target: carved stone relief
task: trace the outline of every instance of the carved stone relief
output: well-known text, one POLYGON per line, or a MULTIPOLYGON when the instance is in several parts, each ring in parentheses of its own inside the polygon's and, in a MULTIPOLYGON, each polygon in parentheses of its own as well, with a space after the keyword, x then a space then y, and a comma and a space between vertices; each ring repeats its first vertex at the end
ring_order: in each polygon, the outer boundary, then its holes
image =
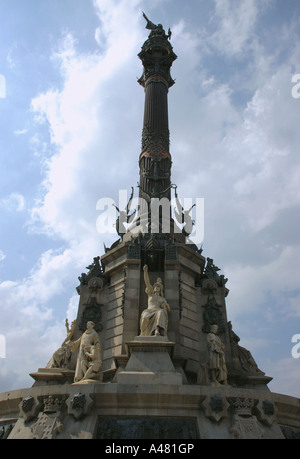
POLYGON ((243 398, 238 397, 234 398, 230 398, 229 402, 233 411, 233 422, 230 428, 229 432, 237 439, 256 439, 264 437, 264 431, 256 416, 253 413, 253 409, 255 404, 255 400, 248 398, 243 398))
POLYGON ((44 413, 40 413, 37 420, 31 429, 33 435, 33 439, 55 439, 58 433, 62 432, 64 429, 63 423, 58 420, 56 416, 50 416, 44 413))
POLYGON ((20 412, 20 417, 23 417, 24 421, 28 422, 35 418, 38 414, 42 406, 42 403, 37 399, 39 398, 31 396, 27 396, 29 397, 24 398, 20 404, 19 406, 20 412))
POLYGON ((9 438, 10 433, 11 433, 16 423, 16 421, 3 421, 5 422, 0 422, 0 440, 4 440, 9 438))
POLYGON ((255 413, 256 413, 259 420, 259 421, 268 426, 272 425, 276 419, 278 409, 277 408, 274 403, 266 399, 264 400, 260 400, 256 406, 255 407, 255 413))
POLYGON ((94 404, 94 402, 90 395, 79 392, 73 395, 70 395, 66 402, 68 409, 68 414, 69 414, 73 415, 76 420, 77 420, 89 414, 94 404))
MULTIPOLYGON (((38 413, 36 421, 31 427, 32 434, 34 439, 55 439, 58 433, 60 433, 64 430, 64 426, 63 422, 65 413, 66 412, 65 397, 57 395, 50 395, 41 399, 41 404, 43 408, 43 411, 38 413)), ((26 402, 25 405, 26 406, 28 402, 26 402)))
POLYGON ((229 409, 230 405, 227 400, 226 397, 221 397, 216 395, 211 397, 206 397, 204 401, 202 403, 205 413, 206 416, 212 420, 218 422, 223 418, 227 417, 228 407, 229 409))

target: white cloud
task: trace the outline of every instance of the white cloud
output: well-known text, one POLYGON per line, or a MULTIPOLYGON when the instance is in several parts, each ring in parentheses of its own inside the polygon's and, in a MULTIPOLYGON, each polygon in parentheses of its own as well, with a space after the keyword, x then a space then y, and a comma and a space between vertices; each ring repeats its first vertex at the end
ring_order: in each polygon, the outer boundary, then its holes
POLYGON ((258 13, 258 4, 257 0, 241 0, 237 1, 227 0, 215 0, 215 17, 219 26, 218 30, 211 36, 210 42, 223 53, 229 56, 242 56, 242 57, 248 42, 253 36, 254 29, 258 13))
MULTIPOLYGON (((41 94, 32 101, 32 108, 40 122, 46 121, 49 125, 52 143, 56 146, 56 153, 46 160, 47 171, 44 183, 44 193, 32 212, 34 226, 40 224, 48 234, 57 234, 67 241, 84 238, 95 233, 96 214, 95 209, 97 200, 109 193, 112 187, 107 170, 111 171, 118 162, 122 169, 115 169, 115 176, 123 175, 125 169, 131 167, 125 158, 130 145, 120 148, 120 138, 115 132, 125 132, 127 123, 132 122, 132 110, 136 110, 135 106, 129 107, 121 107, 125 97, 122 78, 118 82, 118 88, 111 83, 117 75, 122 75, 126 79, 132 63, 138 61, 136 54, 140 44, 136 10, 137 1, 129 5, 125 1, 115 2, 115 8, 112 8, 111 2, 95 1, 95 7, 101 23, 101 32, 105 38, 105 47, 92 54, 80 54, 76 49, 76 42, 70 34, 64 37, 61 47, 54 53, 56 61, 60 62, 64 83, 61 90, 53 89, 41 94), (110 123, 116 112, 120 113, 123 109, 123 114, 116 124, 110 123), (113 151, 114 162, 108 161, 113 151), (115 107, 118 100, 119 108, 115 107)), ((134 81, 135 76, 130 72, 132 87, 136 88, 134 81)))
POLYGON ((77 292, 73 294, 69 301, 66 316, 69 320, 70 323, 77 318, 78 309, 79 297, 77 292))
POLYGON ((228 149, 231 153, 231 158, 234 163, 234 170, 236 174, 233 185, 238 199, 239 197, 245 209, 245 216, 252 228, 258 231, 271 223, 281 209, 293 206, 300 203, 299 181, 300 177, 300 165, 297 153, 297 146, 300 140, 300 135, 297 126, 297 118, 298 108, 290 94, 289 70, 286 65, 277 71, 255 94, 245 111, 243 124, 234 132, 229 133, 225 142, 228 149))
POLYGON ((288 297, 288 292, 296 292, 299 288, 299 279, 297 265, 297 260, 300 255, 300 246, 295 247, 286 247, 280 253, 276 255, 272 261, 250 266, 246 261, 242 264, 226 266, 225 270, 230 280, 230 294, 227 301, 231 317, 241 317, 247 313, 261 310, 262 317, 267 312, 265 308, 262 311, 262 305, 264 305, 270 297, 273 299, 272 308, 274 314, 278 314, 282 317, 289 312, 295 311, 295 299, 288 297), (273 300, 277 298, 278 304, 273 300))
POLYGON ((2 250, 0 250, 0 262, 4 260, 6 257, 6 256, 2 250))
MULTIPOLYGON (((296 295, 295 297, 290 299, 290 306, 289 315, 296 318, 296 317, 300 318, 300 295, 296 295)), ((300 329, 300 326, 299 327, 300 329)))
POLYGON ((25 128, 23 129, 18 129, 14 131, 14 134, 17 136, 26 134, 28 131, 29 130, 25 128))
POLYGON ((7 197, 0 200, 0 207, 1 207, 5 210, 11 212, 15 211, 20 212, 24 210, 25 210, 26 204, 25 197, 21 194, 17 192, 13 192, 7 197))

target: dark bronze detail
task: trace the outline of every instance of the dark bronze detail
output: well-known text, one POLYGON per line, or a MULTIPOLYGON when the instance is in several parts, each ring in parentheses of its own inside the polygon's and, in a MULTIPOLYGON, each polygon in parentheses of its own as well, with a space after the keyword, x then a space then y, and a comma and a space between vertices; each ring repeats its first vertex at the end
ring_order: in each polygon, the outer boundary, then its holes
POLYGON ((218 412, 222 412, 224 407, 223 400, 221 397, 217 396, 214 396, 210 398, 210 403, 209 403, 212 410, 218 413, 218 412))
POLYGON ((178 253, 177 248, 171 240, 167 241, 166 240, 165 249, 165 259, 168 260, 177 261, 178 259, 178 253))
POLYGON ((119 215, 116 221, 116 230, 118 234, 118 235, 122 237, 127 231, 126 226, 125 228, 124 223, 129 223, 131 218, 135 215, 136 211, 135 209, 129 216, 129 214, 131 207, 134 192, 134 188, 132 186, 132 191, 128 202, 125 210, 121 211, 118 207, 113 204, 116 209, 119 213, 119 215))
POLYGON ((218 332, 222 334, 225 330, 225 326, 223 317, 221 309, 223 308, 219 305, 213 295, 208 295, 207 303, 203 306, 204 310, 203 315, 204 321, 203 332, 209 333, 212 325, 218 325, 218 332))
POLYGON ((168 125, 168 107, 167 98, 168 90, 174 83, 170 71, 173 61, 177 58, 170 43, 171 31, 166 34, 161 24, 156 25, 149 20, 143 12, 143 15, 147 22, 146 27, 150 32, 148 38, 143 45, 141 51, 138 55, 143 64, 143 75, 138 81, 145 89, 144 124, 142 134, 142 150, 139 163, 140 167, 140 197, 146 198, 145 196, 162 198, 163 197, 170 199, 171 175, 171 156, 169 152, 170 143, 169 139, 170 137, 168 125))
POLYGON ((207 258, 207 263, 205 269, 203 278, 211 279, 212 280, 216 281, 218 285, 224 287, 228 280, 227 278, 224 278, 224 275, 219 275, 217 272, 221 270, 214 264, 213 259, 209 258, 207 258))
POLYGON ((102 314, 100 309, 102 305, 98 303, 96 297, 90 297, 87 303, 84 304, 85 308, 82 317, 81 322, 79 326, 79 329, 84 332, 86 329, 86 325, 88 321, 92 321, 95 325, 94 329, 98 332, 100 332, 101 331, 103 327, 101 323, 102 314))
POLYGON ((146 152, 147 156, 153 156, 159 158, 166 156, 169 156, 169 147, 170 143, 169 136, 169 129, 164 129, 160 130, 156 129, 150 129, 148 125, 145 125, 142 132, 142 152, 146 152))
POLYGON ((184 222, 184 228, 183 226, 182 232, 184 236, 188 236, 192 233, 195 222, 194 221, 190 215, 190 213, 195 205, 195 203, 188 211, 184 210, 178 197, 177 190, 177 186, 175 186, 175 198, 177 209, 174 210, 175 216, 175 218, 178 224, 183 224, 184 222))
POLYGON ((86 274, 87 273, 82 273, 78 278, 80 282, 80 285, 87 285, 90 280, 95 277, 99 277, 102 278, 104 284, 108 283, 108 279, 106 275, 104 273, 100 264, 100 257, 98 256, 93 258, 93 263, 85 268, 89 270, 90 271, 86 274))
POLYGON ((185 439, 185 440, 198 438, 196 423, 196 418, 174 418, 148 417, 101 417, 99 420, 96 438, 99 439, 152 439, 185 439))
POLYGON ((128 259, 134 259, 139 260, 141 257, 141 248, 140 244, 136 243, 132 243, 128 248, 128 259))
POLYGON ((144 66, 144 72, 142 77, 138 81, 144 88, 149 77, 154 76, 163 78, 168 87, 172 86, 175 83, 170 74, 170 68, 173 62, 177 57, 174 52, 169 40, 171 37, 171 33, 170 28, 167 36, 161 24, 155 25, 143 14, 147 22, 146 28, 151 30, 147 40, 144 44, 141 51, 138 55, 142 61, 144 66))

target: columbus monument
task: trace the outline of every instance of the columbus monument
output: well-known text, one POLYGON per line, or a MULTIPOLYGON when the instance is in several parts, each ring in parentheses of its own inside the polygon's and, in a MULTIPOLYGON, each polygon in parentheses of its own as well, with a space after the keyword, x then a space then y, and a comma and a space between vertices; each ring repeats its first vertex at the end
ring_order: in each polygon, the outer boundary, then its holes
POLYGON ((178 196, 177 187, 171 179, 170 135, 168 117, 168 91, 174 84, 171 74, 172 63, 177 59, 171 44, 172 30, 165 31, 161 24, 156 25, 143 14, 149 34, 138 55, 144 69, 138 82, 144 89, 145 97, 141 149, 139 161, 138 207, 132 208, 134 189, 125 208, 116 209, 116 242, 101 256, 96 255, 79 279, 77 289, 79 300, 77 318, 70 324, 66 319, 66 338, 41 367, 31 370, 32 387, 0 394, 0 437, 11 439, 75 439, 146 439, 175 440, 264 438, 271 439, 300 438, 300 399, 271 392, 267 385, 272 379, 258 367, 251 352, 240 345, 232 323, 227 319, 226 300, 229 293, 226 279, 212 258, 202 256, 202 249, 192 242, 196 208, 185 209, 178 196))

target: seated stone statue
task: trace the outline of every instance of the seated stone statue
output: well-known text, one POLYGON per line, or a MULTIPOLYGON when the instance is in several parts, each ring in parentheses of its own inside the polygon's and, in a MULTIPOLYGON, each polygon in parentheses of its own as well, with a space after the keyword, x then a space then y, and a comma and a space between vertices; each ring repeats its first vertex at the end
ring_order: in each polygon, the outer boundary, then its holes
POLYGON ((250 351, 243 347, 239 345, 240 337, 233 331, 231 322, 228 322, 229 335, 230 339, 231 350, 233 358, 238 359, 240 366, 242 371, 251 375, 260 375, 262 376, 266 374, 259 369, 250 351))
POLYGON ((53 353, 52 357, 47 365, 47 368, 67 368, 72 353, 70 348, 70 344, 72 340, 74 334, 76 322, 75 319, 71 324, 70 328, 69 325, 68 319, 66 319, 65 324, 67 331, 67 336, 59 348, 53 353))
POLYGON ((168 322, 168 314, 170 311, 170 307, 166 301, 163 295, 163 286, 162 282, 160 278, 158 278, 155 284, 151 286, 148 273, 148 268, 146 264, 143 269, 144 269, 144 278, 146 286, 146 292, 148 296, 148 308, 142 312, 140 320, 140 327, 141 331, 140 336, 166 336, 167 332, 168 322))

